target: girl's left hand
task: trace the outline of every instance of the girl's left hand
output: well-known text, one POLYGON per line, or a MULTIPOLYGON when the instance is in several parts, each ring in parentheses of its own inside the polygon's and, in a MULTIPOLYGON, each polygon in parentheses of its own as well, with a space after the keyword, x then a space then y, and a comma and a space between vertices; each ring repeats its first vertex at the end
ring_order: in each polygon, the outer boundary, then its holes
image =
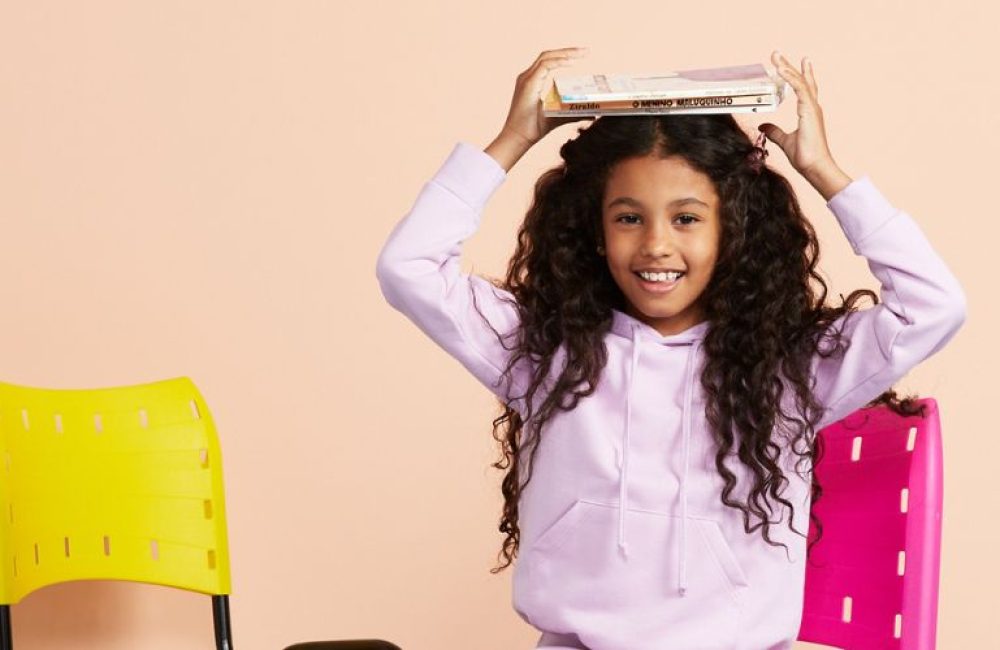
POLYGON ((780 76, 789 82, 797 96, 798 129, 791 133, 786 133, 773 124, 765 122, 758 127, 766 136, 783 150, 792 166, 800 173, 805 175, 821 166, 833 162, 826 138, 822 110, 817 100, 818 89, 811 65, 804 56, 802 60, 802 71, 795 70, 788 61, 775 49, 771 57, 780 76))

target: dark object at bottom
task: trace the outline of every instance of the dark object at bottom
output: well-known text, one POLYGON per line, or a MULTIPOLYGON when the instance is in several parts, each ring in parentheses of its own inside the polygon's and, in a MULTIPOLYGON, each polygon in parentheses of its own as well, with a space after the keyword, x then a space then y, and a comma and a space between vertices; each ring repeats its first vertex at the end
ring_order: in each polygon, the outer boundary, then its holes
POLYGON ((399 647, 389 642, 381 640, 370 639, 368 640, 331 641, 305 642, 286 647, 285 650, 401 650, 399 647))

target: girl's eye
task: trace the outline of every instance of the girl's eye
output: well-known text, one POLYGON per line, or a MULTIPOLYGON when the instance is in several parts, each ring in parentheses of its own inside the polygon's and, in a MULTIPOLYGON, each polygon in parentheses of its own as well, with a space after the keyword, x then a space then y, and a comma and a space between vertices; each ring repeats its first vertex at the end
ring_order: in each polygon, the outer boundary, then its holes
MULTIPOLYGON (((693 215, 685 213, 685 214, 678 215, 677 219, 691 219, 688 221, 682 222, 682 225, 689 225, 697 221, 697 218, 693 215)), ((618 221, 632 217, 636 217, 640 216, 633 213, 629 213, 621 216, 618 219, 618 221)), ((634 222, 628 222, 631 223, 636 223, 634 222)))

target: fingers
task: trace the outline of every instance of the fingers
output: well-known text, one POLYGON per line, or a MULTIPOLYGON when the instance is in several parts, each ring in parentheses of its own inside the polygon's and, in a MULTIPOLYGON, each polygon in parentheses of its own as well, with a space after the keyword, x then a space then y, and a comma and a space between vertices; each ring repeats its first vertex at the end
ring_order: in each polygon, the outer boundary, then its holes
POLYGON ((550 50, 546 50, 541 52, 533 65, 537 65, 541 61, 555 57, 576 56, 580 56, 587 53, 589 50, 585 47, 569 47, 550 50))
POLYGON ((537 76, 539 72, 546 74, 553 68, 559 65, 564 65, 568 63, 572 60, 581 57, 587 53, 587 48, 575 47, 542 51, 530 67, 521 74, 529 79, 537 76))
POLYGON ((772 61, 775 65, 778 72, 792 86, 800 100, 812 100, 816 103, 818 90, 816 86, 810 62, 807 66, 807 59, 803 57, 801 72, 795 69, 790 63, 779 51, 775 50, 772 54, 772 61))
POLYGON ((818 86, 815 77, 811 60, 807 58, 803 58, 803 64, 807 80, 814 96, 818 99, 818 86))
POLYGON ((788 136, 788 134, 772 123, 766 122, 759 125, 758 129, 765 134, 766 137, 777 144, 781 148, 784 150, 785 146, 785 140, 788 136))
POLYGON ((571 64, 574 60, 580 58, 587 52, 586 48, 564 48, 559 50, 551 50, 542 52, 533 64, 518 77, 518 84, 521 88, 521 95, 540 105, 543 101, 542 96, 548 87, 550 74, 554 69, 571 64))

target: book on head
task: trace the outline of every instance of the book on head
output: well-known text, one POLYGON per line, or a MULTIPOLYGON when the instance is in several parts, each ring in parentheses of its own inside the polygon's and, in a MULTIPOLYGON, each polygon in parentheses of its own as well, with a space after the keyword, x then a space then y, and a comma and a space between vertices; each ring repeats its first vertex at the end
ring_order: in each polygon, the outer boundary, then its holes
POLYGON ((543 113, 547 116, 639 115, 673 113, 703 113, 774 112, 787 92, 788 82, 774 78, 762 64, 750 65, 663 72, 654 74, 602 74, 557 76, 543 102, 543 113))

